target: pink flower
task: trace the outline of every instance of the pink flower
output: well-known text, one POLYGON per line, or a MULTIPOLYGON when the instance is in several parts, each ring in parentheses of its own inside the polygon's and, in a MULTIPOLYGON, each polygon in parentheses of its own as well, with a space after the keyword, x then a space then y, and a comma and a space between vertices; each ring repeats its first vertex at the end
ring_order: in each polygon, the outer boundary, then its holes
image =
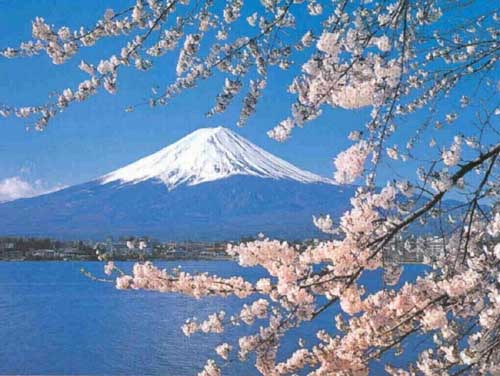
POLYGON ((232 348, 228 343, 223 343, 215 348, 216 353, 223 359, 227 361, 229 357, 229 354, 232 348))
POLYGON ((105 265, 104 270, 105 274, 107 275, 111 275, 115 267, 114 262, 112 261, 110 261, 105 265))
POLYGON ((119 289, 128 289, 131 287, 133 280, 133 278, 129 276, 125 275, 126 276, 121 276, 116 278, 116 288, 119 289))
POLYGON ((429 330, 438 329, 442 328, 446 326, 448 322, 446 315, 446 313, 442 307, 438 306, 439 307, 434 307, 427 310, 424 314, 421 320, 425 330, 429 330))
POLYGON ((204 368, 199 374, 198 372, 198 376, 220 376, 221 372, 219 368, 213 360, 209 359, 204 367, 204 368))
POLYGON ((334 178, 338 183, 343 184, 351 183, 363 173, 366 159, 371 150, 371 148, 367 142, 362 140, 340 153, 339 153, 334 162, 337 171, 335 173, 334 178))
POLYGON ((356 287, 352 286, 346 290, 341 296, 340 303, 341 308, 348 314, 352 315, 358 312, 362 309, 362 304, 360 295, 360 291, 356 287))

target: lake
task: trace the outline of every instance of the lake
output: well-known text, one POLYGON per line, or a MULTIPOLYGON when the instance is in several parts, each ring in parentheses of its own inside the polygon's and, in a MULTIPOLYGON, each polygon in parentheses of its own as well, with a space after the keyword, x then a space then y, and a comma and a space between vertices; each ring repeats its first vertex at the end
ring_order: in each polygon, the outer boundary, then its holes
MULTIPOLYGON (((18 374, 59 375, 63 374, 108 375, 196 375, 209 357, 219 360, 213 351, 214 346, 227 340, 228 336, 250 334, 256 329, 242 326, 223 334, 197 334, 191 337, 184 337, 180 328, 186 319, 193 316, 204 318, 210 313, 222 309, 233 314, 243 302, 236 298, 206 298, 198 300, 174 294, 164 294, 142 291, 118 291, 112 284, 93 282, 79 272, 81 266, 101 277, 104 264, 96 262, 0 262, 0 337, 2 341, 0 348, 0 374, 18 374)), ((265 275, 263 270, 255 268, 242 268, 232 261, 174 261, 156 263, 164 267, 170 268, 180 265, 187 271, 207 271, 223 276, 239 274, 253 281, 265 275)), ((339 307, 333 306, 314 322, 292 331, 279 354, 280 358, 297 348, 297 339, 301 336, 306 339, 306 345, 314 340, 313 330, 322 327, 333 328, 333 318, 339 307)), ((223 367, 223 375, 256 374, 250 360, 246 363, 233 361, 223 367)), ((372 272, 362 278, 369 291, 380 287, 381 282, 380 273, 372 272)), ((402 280, 411 281, 424 271, 424 267, 416 265, 407 265, 402 280)), ((118 264, 126 270, 130 270, 132 263, 124 262, 118 264)), ((384 367, 377 363, 373 374, 379 374, 384 367)), ((419 341, 414 348, 427 345, 419 341)))

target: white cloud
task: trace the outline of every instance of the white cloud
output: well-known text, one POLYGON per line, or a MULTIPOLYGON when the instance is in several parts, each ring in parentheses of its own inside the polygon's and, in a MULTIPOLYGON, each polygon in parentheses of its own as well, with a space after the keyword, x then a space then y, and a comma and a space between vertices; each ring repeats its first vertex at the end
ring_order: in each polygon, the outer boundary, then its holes
POLYGON ((63 188, 62 186, 58 186, 50 188, 45 184, 42 181, 38 180, 33 183, 27 181, 18 176, 14 176, 0 180, 0 203, 3 202, 12 201, 20 198, 24 198, 31 197, 55 191, 63 188))

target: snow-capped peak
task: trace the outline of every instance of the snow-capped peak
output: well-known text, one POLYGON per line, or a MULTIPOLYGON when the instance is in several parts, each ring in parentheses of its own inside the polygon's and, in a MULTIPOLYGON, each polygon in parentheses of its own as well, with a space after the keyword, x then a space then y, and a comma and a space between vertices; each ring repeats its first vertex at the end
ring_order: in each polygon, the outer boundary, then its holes
POLYGON ((118 181, 122 183, 137 183, 151 179, 160 180, 166 184, 170 190, 182 184, 195 185, 236 175, 247 175, 265 178, 294 180, 305 183, 332 183, 332 181, 309 172, 304 171, 258 147, 230 130, 222 127, 215 128, 203 128, 195 131, 167 147, 153 154, 99 178, 102 184, 118 181))

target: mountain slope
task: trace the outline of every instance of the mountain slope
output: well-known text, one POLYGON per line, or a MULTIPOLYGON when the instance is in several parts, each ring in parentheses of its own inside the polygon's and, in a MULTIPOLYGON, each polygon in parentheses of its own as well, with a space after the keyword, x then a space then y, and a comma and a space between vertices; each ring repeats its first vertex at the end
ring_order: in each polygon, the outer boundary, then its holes
POLYGON ((312 214, 328 213, 336 215, 346 209, 352 190, 334 185, 329 180, 298 168, 268 153, 227 129, 200 129, 154 154, 90 182, 38 197, 23 199, 0 205, 0 235, 23 235, 71 238, 100 238, 110 235, 149 235, 165 240, 211 240, 234 239, 263 232, 269 236, 295 239, 321 235, 312 224, 312 214))
POLYGON ((110 235, 147 235, 167 240, 209 240, 238 239, 242 236, 255 235, 261 231, 270 236, 294 239, 320 235, 313 225, 311 219, 313 214, 326 213, 338 214, 346 208, 349 192, 337 190, 335 186, 320 183, 308 185, 289 180, 279 181, 248 176, 235 176, 194 186, 184 186, 168 192, 163 184, 147 181, 125 186, 115 183, 101 185, 90 183, 73 187, 51 194, 34 198, 19 200, 0 206, 0 234, 73 238, 100 238, 110 235))
POLYGON ((277 179, 290 179, 305 183, 314 183, 318 182, 331 183, 329 180, 300 169, 260 148, 233 132, 223 127, 199 129, 173 144, 149 156, 104 176, 100 180, 104 184, 116 181, 123 183, 136 183, 151 179, 159 179, 172 189, 182 184, 193 185, 237 175, 245 175, 277 179))

